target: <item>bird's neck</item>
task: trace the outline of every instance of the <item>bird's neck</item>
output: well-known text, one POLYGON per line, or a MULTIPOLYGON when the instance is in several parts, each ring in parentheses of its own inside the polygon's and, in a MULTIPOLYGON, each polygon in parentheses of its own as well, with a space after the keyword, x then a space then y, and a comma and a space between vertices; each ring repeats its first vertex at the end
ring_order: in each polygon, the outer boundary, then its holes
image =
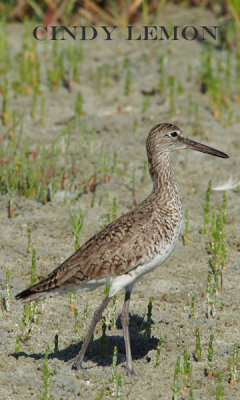
POLYGON ((149 172, 151 176, 153 183, 153 194, 158 195, 164 196, 169 198, 179 196, 179 200, 180 198, 179 191, 177 182, 173 173, 170 166, 170 161, 168 153, 163 153, 159 155, 155 155, 150 159, 149 157, 149 172))

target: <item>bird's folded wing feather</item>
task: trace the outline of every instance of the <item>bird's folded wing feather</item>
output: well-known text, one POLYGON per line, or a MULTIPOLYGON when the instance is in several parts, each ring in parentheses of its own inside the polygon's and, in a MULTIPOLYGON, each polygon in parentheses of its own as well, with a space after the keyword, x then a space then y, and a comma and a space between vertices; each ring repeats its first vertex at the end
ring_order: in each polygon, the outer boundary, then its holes
POLYGON ((99 278, 105 276, 111 276, 120 275, 125 273, 146 260, 147 255, 146 245, 148 241, 154 244, 154 231, 151 233, 152 237, 149 237, 149 232, 146 228, 146 224, 151 224, 152 214, 151 210, 148 210, 149 218, 146 215, 147 210, 142 211, 139 208, 136 214, 136 210, 128 213, 118 219, 88 240, 84 245, 47 276, 46 278, 32 286, 32 289, 36 288, 39 291, 49 290, 56 287, 64 287, 81 284, 91 279, 99 278))

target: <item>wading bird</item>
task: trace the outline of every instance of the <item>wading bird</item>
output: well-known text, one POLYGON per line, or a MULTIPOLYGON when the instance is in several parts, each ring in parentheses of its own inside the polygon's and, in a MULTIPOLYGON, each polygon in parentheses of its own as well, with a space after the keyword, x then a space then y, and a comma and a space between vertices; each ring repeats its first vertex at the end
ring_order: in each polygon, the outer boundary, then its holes
POLYGON ((100 319, 104 310, 114 295, 122 289, 125 289, 125 297, 121 319, 126 351, 126 369, 129 374, 134 374, 129 333, 129 315, 128 311, 131 292, 135 283, 141 279, 149 272, 160 266, 171 254, 179 234, 182 220, 182 204, 177 182, 170 167, 169 155, 173 151, 187 148, 222 158, 228 158, 227 154, 184 137, 177 126, 167 123, 155 125, 148 135, 146 145, 149 170, 153 183, 152 193, 135 209, 120 217, 91 238, 84 244, 71 256, 55 269, 45 278, 17 295, 15 299, 26 301, 39 300, 69 292, 91 291, 102 285, 110 285, 109 294, 95 312, 88 332, 79 354, 72 360, 74 368, 78 369, 82 368, 83 359, 97 323, 100 319))

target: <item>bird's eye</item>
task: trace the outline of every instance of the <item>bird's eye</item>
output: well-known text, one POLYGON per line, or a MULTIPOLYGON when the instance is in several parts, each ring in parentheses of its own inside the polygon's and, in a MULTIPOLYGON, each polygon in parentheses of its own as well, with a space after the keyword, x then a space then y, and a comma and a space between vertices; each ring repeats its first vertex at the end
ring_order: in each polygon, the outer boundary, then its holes
POLYGON ((172 132, 169 134, 173 137, 175 137, 179 134, 175 131, 173 132, 172 132))

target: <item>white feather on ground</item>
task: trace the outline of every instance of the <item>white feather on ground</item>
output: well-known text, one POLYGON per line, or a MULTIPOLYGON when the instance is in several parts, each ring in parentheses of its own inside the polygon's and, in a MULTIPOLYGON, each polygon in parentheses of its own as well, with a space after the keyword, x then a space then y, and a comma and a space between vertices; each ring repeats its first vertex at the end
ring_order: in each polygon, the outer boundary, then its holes
POLYGON ((234 189, 239 186, 240 186, 240 181, 239 181, 235 179, 232 178, 234 177, 230 177, 228 180, 228 181, 221 185, 214 187, 213 190, 218 191, 225 191, 234 189))

